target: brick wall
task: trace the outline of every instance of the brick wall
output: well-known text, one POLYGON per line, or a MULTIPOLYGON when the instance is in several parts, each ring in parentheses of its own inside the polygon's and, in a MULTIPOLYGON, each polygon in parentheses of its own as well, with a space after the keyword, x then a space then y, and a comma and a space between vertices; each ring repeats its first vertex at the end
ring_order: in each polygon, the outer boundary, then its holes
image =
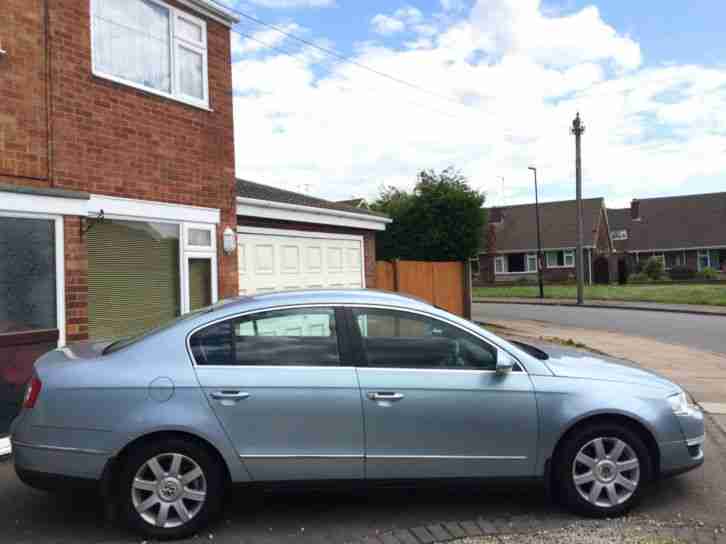
POLYGON ((65 270, 66 308, 66 335, 69 342, 88 339, 88 264, 87 247, 81 232, 84 222, 79 216, 65 216, 64 222, 65 270))
POLYGON ((46 93, 47 89, 43 0, 3 0, 0 10, 0 38, 7 55, 0 57, 0 182, 37 186, 47 186, 48 150, 47 129, 48 123, 46 93), (17 178, 25 178, 24 182, 17 178))
POLYGON ((295 230, 310 232, 338 234, 343 234, 363 236, 365 276, 367 288, 375 288, 376 284, 376 239, 375 232, 371 231, 351 228, 298 222, 273 220, 264 218, 260 218, 245 216, 238 216, 237 220, 238 226, 244 226, 266 228, 273 228, 295 230))

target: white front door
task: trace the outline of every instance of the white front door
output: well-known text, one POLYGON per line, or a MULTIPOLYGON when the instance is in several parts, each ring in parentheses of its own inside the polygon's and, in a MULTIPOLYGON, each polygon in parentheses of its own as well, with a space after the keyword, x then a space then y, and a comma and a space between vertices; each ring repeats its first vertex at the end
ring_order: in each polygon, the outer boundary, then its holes
POLYGON ((238 232, 239 294, 244 295, 285 290, 325 288, 365 288, 363 237, 357 236, 270 229, 239 227, 238 232))

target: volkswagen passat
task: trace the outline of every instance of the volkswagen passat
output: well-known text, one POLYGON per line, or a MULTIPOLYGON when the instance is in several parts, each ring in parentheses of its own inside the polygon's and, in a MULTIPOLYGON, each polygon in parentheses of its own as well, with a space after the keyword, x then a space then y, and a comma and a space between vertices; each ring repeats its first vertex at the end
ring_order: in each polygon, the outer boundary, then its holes
POLYGON ((53 351, 37 360, 22 411, 11 428, 16 470, 22 481, 39 488, 65 487, 74 479, 96 482, 130 525, 151 537, 172 538, 187 536, 201 529, 220 508, 226 484, 334 480, 376 482, 534 477, 543 480, 568 507, 587 516, 617 516, 635 504, 648 480, 693 469, 703 462, 704 425, 702 415, 679 386, 650 372, 570 351, 540 349, 506 341, 473 324, 415 299, 374 291, 321 291, 270 294, 219 303, 134 339, 104 345, 80 344, 53 351))

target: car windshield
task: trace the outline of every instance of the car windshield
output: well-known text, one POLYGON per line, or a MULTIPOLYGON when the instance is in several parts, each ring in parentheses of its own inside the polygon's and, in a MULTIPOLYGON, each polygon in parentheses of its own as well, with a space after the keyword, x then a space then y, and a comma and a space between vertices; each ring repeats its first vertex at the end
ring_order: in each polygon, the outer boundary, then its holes
POLYGON ((185 314, 154 328, 146 330, 139 334, 132 336, 122 338, 115 341, 108 345, 103 351, 103 355, 107 355, 128 347, 142 340, 147 337, 168 329, 180 323, 206 313, 211 312, 227 302, 225 299, 210 306, 204 307, 185 314))

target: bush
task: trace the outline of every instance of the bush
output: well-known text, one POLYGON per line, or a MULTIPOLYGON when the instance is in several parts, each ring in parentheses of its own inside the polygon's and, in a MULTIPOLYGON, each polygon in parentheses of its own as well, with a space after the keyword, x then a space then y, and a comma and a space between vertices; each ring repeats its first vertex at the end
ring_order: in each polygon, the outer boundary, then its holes
POLYGON ((704 268, 703 270, 697 273, 697 278, 705 280, 715 280, 719 279, 719 273, 716 269, 712 268, 704 268))
POLYGON ((662 260, 655 257, 650 257, 643 267, 643 273, 645 273, 649 279, 654 280, 658 280, 663 276, 664 272, 664 268, 662 260))
POLYGON ((634 274, 631 274, 628 278, 628 282, 631 283, 646 283, 649 281, 649 277, 643 272, 638 272, 634 274))
POLYGON ((693 280, 696 276, 696 271, 689 267, 681 265, 673 268, 669 271, 669 275, 672 280, 693 280))

